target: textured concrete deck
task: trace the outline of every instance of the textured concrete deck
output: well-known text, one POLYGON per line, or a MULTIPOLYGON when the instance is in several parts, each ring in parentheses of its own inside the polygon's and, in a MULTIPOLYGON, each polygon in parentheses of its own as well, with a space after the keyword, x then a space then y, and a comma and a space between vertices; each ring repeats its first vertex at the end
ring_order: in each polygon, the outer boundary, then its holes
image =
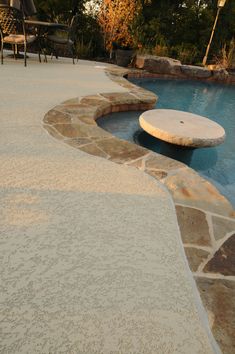
POLYGON ((219 351, 210 333, 206 317, 184 255, 172 199, 166 189, 158 182, 140 171, 92 156, 52 139, 42 127, 42 120, 46 112, 61 102, 73 97, 91 95, 100 92, 126 92, 127 90, 110 81, 99 64, 79 61, 74 67, 70 62, 56 62, 45 64, 30 62, 28 67, 24 68, 21 62, 5 62, 5 66, 0 67, 1 81, 0 179, 1 211, 0 225, 1 245, 1 310, 0 353, 54 353, 80 353, 85 354, 100 353, 189 353, 208 353, 219 351))

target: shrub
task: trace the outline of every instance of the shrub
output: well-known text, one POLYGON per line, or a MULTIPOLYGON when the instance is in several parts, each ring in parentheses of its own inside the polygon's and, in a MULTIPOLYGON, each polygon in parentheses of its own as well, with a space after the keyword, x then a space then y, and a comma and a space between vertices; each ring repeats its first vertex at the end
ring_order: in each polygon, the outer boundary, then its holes
POLYGON ((216 56, 215 55, 214 60, 217 66, 220 67, 227 69, 231 68, 231 67, 235 66, 234 62, 235 60, 234 58, 235 54, 235 43, 234 39, 232 39, 229 44, 229 46, 228 47, 225 43, 223 47, 222 47, 220 55, 218 57, 216 56))
POLYGON ((191 44, 182 44, 180 45, 179 45, 171 47, 170 51, 170 55, 174 58, 179 60, 183 63, 181 64, 195 64, 195 63, 200 61, 200 53, 197 47, 191 44))
POLYGON ((103 0, 100 9, 98 16, 98 21, 101 27, 104 36, 104 40, 105 48, 111 53, 114 42, 117 47, 133 47, 135 43, 134 39, 134 35, 132 27, 134 24, 135 20, 138 16, 141 9, 141 4, 139 0, 103 0))

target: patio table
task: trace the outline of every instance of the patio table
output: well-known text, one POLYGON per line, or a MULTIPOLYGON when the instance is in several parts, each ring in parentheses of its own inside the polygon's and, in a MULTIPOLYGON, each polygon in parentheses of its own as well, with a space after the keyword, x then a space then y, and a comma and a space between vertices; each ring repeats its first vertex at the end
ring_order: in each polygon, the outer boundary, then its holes
POLYGON ((36 28, 42 28, 47 29, 51 28, 55 29, 59 28, 67 28, 68 26, 66 24, 58 23, 49 22, 36 20, 28 19, 29 20, 25 20, 25 24, 30 25, 36 28))
POLYGON ((54 29, 52 30, 61 29, 65 29, 69 27, 66 24, 49 22, 36 20, 30 19, 24 21, 27 27, 30 27, 34 29, 34 34, 37 36, 40 50, 41 51, 43 52, 45 57, 45 61, 47 62, 46 54, 46 49, 45 40, 49 30, 54 29))

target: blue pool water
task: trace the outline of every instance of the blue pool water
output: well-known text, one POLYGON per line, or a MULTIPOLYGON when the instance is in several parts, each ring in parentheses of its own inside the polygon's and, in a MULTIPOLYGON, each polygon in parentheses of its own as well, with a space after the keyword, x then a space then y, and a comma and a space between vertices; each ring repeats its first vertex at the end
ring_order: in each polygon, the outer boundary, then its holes
POLYGON ((113 134, 123 139, 136 142, 148 148, 184 162, 197 171, 204 177, 211 181, 231 202, 235 207, 235 86, 228 86, 219 84, 180 80, 150 79, 131 80, 139 86, 155 92, 159 98, 155 108, 162 108, 186 111, 201 115, 210 118, 223 126, 226 132, 226 140, 223 144, 213 148, 189 149, 181 148, 170 144, 164 143, 142 131, 139 125, 138 119, 141 112, 115 113, 97 120, 99 125, 113 134))

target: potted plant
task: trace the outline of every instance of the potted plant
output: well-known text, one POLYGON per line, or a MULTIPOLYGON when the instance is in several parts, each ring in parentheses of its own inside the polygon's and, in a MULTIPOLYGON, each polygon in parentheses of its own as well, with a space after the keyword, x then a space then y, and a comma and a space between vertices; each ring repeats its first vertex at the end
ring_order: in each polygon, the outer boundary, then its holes
POLYGON ((134 55, 135 51, 132 47, 127 45, 128 46, 119 45, 118 43, 114 42, 113 41, 112 46, 115 56, 115 60, 116 64, 120 66, 127 67, 130 63, 134 55))

